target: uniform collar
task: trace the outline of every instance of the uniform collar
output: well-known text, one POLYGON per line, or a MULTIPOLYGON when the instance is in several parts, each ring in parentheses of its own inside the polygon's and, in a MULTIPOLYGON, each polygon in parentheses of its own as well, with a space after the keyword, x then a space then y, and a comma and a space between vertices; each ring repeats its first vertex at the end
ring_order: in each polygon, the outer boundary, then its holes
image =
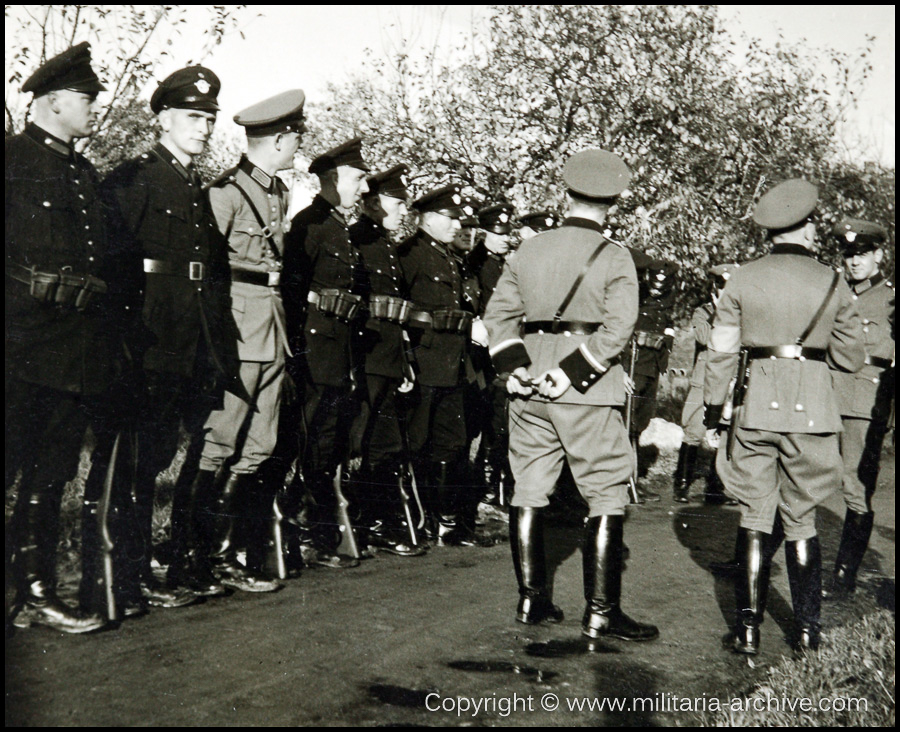
POLYGON ((448 245, 446 245, 438 241, 429 234, 423 229, 419 229, 420 236, 423 242, 430 245, 446 256, 449 256, 451 253, 448 245))
POLYGON ((70 159, 75 157, 74 144, 65 142, 31 122, 25 128, 24 133, 32 140, 60 157, 70 159))
POLYGON ((787 254, 792 255, 796 255, 809 257, 815 259, 815 255, 813 251, 799 244, 783 243, 773 244, 770 254, 775 255, 783 255, 787 254))
POLYGON ((246 175, 256 182, 265 192, 272 192, 275 182, 275 176, 271 176, 264 171, 249 160, 246 156, 243 155, 238 165, 239 170, 243 171, 246 175))
POLYGON ((360 224, 370 231, 374 232, 379 236, 386 238, 386 231, 383 226, 376 222, 365 214, 361 214, 359 218, 360 224))
POLYGON ((562 222, 561 226, 572 226, 589 229, 597 232, 603 235, 605 230, 602 225, 592 220, 580 217, 568 217, 562 222))
POLYGON ((187 168, 181 164, 175 156, 161 143, 157 143, 157 145, 153 148, 153 152, 162 160, 171 166, 185 181, 192 182, 197 175, 195 167, 191 164, 187 168))
POLYGON ((884 280, 884 276, 879 272, 872 277, 851 284, 852 288, 856 294, 860 294, 878 285, 884 280))
POLYGON ((347 225, 346 220, 339 210, 320 194, 316 193, 312 204, 321 210, 329 212, 331 216, 335 218, 342 226, 346 227, 347 225))

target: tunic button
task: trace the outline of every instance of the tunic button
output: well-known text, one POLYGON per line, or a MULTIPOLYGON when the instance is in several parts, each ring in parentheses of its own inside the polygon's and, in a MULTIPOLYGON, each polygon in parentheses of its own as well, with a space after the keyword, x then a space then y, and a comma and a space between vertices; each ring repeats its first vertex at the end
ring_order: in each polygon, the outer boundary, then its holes
POLYGON ((94 257, 90 257, 89 256, 88 261, 92 262, 94 261, 94 257))
POLYGON ((166 212, 167 214, 171 214, 171 210, 167 209, 166 212))
POLYGON ((439 281, 439 277, 435 276, 434 279, 435 282, 439 281))
POLYGON ((809 420, 808 426, 811 427, 815 426, 814 425, 814 421, 813 420, 809 420))
POLYGON ((316 329, 311 329, 310 332, 311 334, 315 334, 316 333, 316 329))
POLYGON ((92 240, 88 240, 87 243, 90 246, 94 245, 92 240))
POLYGON ((868 319, 863 319, 863 324, 866 325, 870 323, 870 320, 868 319))
POLYGON ((859 297, 855 294, 853 294, 852 297, 853 300, 857 300, 858 298, 859 297))
POLYGON ((868 333, 869 330, 868 327, 864 327, 863 330, 864 333, 868 333))
POLYGON ((773 401, 770 406, 772 407, 770 408, 776 409, 780 406, 779 405, 777 401, 773 401))
POLYGON ((89 225, 85 225, 85 230, 90 230, 90 226, 89 225))
MULTIPOLYGON (((78 194, 78 198, 82 200, 85 198, 83 194, 78 194)), ((863 322, 867 322, 869 321, 865 321, 863 322)))
POLYGON ((42 205, 45 207, 51 207, 51 203, 48 201, 44 201, 42 205))
POLYGON ((582 386, 587 386, 590 384, 586 381, 583 381, 582 384, 582 386))
POLYGON ((876 377, 872 379, 873 384, 877 384, 876 385, 880 382, 880 379, 877 377, 876 377))
POLYGON ((798 403, 798 404, 795 405, 795 411, 802 412, 800 411, 804 411, 803 405, 798 403))
POLYGON ((565 337, 569 337, 571 336, 571 332, 567 331, 564 331, 564 335, 565 337))

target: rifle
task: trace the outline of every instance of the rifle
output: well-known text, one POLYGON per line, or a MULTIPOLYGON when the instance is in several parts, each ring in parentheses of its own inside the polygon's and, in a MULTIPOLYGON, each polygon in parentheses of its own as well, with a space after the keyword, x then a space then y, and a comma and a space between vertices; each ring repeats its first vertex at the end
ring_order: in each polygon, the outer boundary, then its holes
POLYGON ((729 462, 732 458, 734 442, 736 437, 736 427, 744 401, 749 381, 749 349, 743 347, 740 351, 737 377, 733 394, 731 416, 728 427, 726 445, 726 458, 729 462))
POLYGON ((348 511, 349 503, 343 492, 342 485, 344 473, 344 467, 341 463, 337 468, 333 482, 333 486, 336 498, 336 512, 339 523, 339 528, 342 536, 339 548, 339 553, 345 554, 357 559, 361 557, 356 541, 353 528, 348 511))
MULTIPOLYGON (((632 448, 633 458, 632 472, 629 478, 628 488, 631 499, 633 503, 637 504, 641 502, 637 490, 636 476, 637 472, 637 440, 631 434, 631 428, 633 421, 634 399, 633 393, 626 395, 626 428, 632 448)), ((637 339, 632 335, 631 344, 631 350, 628 376, 632 383, 636 366, 637 354, 637 339)))
POLYGON ((279 504, 278 495, 273 500, 273 538, 276 566, 276 570, 278 579, 287 579, 288 575, 285 557, 282 523, 284 519, 284 515, 279 504))
MULTIPOLYGON (((409 532, 411 542, 413 546, 418 546, 418 542, 416 532, 416 527, 412 518, 410 507, 410 498, 404 486, 404 471, 402 465, 398 473, 398 487, 405 517, 409 532)), ((415 479, 410 467, 410 474, 413 485, 415 479)))
POLYGON ((114 592, 114 574, 112 553, 114 545, 109 529, 108 521, 114 482, 116 465, 122 433, 120 431, 115 437, 106 472, 103 485, 103 491, 98 506, 97 516, 102 558, 102 569, 104 589, 104 596, 108 620, 113 621, 117 620, 118 616, 114 592))
MULTIPOLYGON (((412 536, 416 528, 421 530, 425 525, 425 513, 419 493, 413 466, 408 434, 407 421, 403 409, 398 407, 397 413, 400 431, 403 456, 401 465, 400 476, 401 499, 412 536), (409 474, 410 487, 419 515, 419 522, 413 522, 409 508, 409 498, 403 487, 403 475, 404 469, 409 474)), ((417 546, 417 541, 413 537, 413 544, 417 546)))

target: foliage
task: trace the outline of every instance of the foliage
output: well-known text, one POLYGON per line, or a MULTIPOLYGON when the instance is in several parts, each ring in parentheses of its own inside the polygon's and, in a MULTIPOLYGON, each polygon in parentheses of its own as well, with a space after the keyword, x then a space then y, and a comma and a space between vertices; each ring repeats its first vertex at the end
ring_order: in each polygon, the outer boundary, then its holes
POLYGON ((817 73, 816 54, 802 43, 781 42, 772 50, 749 38, 743 55, 723 32, 714 7, 656 6, 493 6, 487 22, 473 29, 473 37, 442 62, 434 51, 417 61, 402 42, 387 63, 368 57, 365 75, 329 89, 330 103, 313 107, 306 149, 319 151, 355 133, 366 138, 368 156, 379 168, 404 159, 415 169, 410 179, 417 191, 454 178, 484 197, 513 202, 520 209, 561 208, 564 198, 559 175, 566 158, 579 149, 598 146, 620 153, 635 173, 630 192, 611 222, 629 244, 680 263, 685 286, 679 305, 683 311, 705 295, 707 266, 720 261, 750 259, 763 253, 764 234, 749 221, 754 202, 775 182, 799 175, 822 184, 822 234, 842 211, 866 215, 893 226, 893 171, 872 172, 841 159, 837 135, 852 99, 851 90, 868 75, 868 46, 856 58, 828 51, 835 80, 817 73))
POLYGON ((702 726, 759 727, 886 727, 895 725, 895 621, 892 613, 883 610, 876 614, 866 616, 851 625, 824 634, 822 646, 818 652, 805 654, 800 659, 784 659, 768 671, 767 678, 742 698, 750 700, 751 711, 725 711, 706 715, 701 722, 702 726), (794 701, 809 700, 816 706, 823 699, 826 709, 803 713, 778 708, 782 699, 794 701), (839 700, 864 699, 862 710, 850 704, 846 710, 840 710, 845 702, 833 703, 839 700), (757 706, 764 711, 752 711, 757 706))
POLYGON ((5 103, 7 135, 16 133, 23 127, 27 114, 29 96, 18 91, 25 78, 43 62, 76 43, 90 41, 92 48, 93 66, 109 91, 101 96, 103 109, 96 133, 80 143, 83 150, 103 173, 123 160, 141 153, 152 145, 157 133, 155 119, 141 95, 160 69, 173 63, 200 63, 226 35, 237 29, 245 6, 109 6, 55 5, 51 6, 5 6, 6 21, 17 28, 13 41, 7 40, 6 67, 7 87, 5 103), (174 40, 184 35, 197 35, 197 28, 202 29, 193 47, 200 50, 195 58, 174 58, 174 40))

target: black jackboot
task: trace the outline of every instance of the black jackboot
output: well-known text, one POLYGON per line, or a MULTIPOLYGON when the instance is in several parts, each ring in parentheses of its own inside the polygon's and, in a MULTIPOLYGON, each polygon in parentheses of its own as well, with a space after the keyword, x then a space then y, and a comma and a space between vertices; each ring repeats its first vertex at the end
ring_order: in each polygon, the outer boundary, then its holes
POLYGON ((280 583, 260 577, 238 563, 236 556, 236 535, 235 528, 238 521, 237 508, 240 504, 240 492, 246 484, 245 479, 250 476, 230 473, 215 504, 213 520, 215 543, 211 558, 213 571, 224 586, 247 592, 273 592, 283 587, 280 583))
MULTIPOLYGON (((244 518, 244 534, 246 557, 246 565, 252 574, 263 577, 270 576, 267 569, 272 548, 279 550, 275 543, 280 540, 280 523, 276 528, 275 499, 275 490, 271 484, 264 483, 258 475, 246 476, 249 486, 246 492, 246 510, 244 518)), ((276 574, 280 574, 281 570, 276 568, 276 574)))
POLYGON ((725 493, 723 485, 716 470, 716 456, 713 455, 709 469, 704 499, 706 505, 714 505, 737 506, 739 502, 725 493))
POLYGON ((40 491, 21 493, 16 508, 17 517, 16 526, 21 529, 16 551, 16 565, 21 608, 13 620, 13 626, 26 629, 32 625, 43 625, 58 631, 73 634, 92 632, 103 627, 107 623, 100 615, 83 613, 64 604, 56 595, 56 551, 58 539, 59 514, 64 482, 50 484, 40 491))
POLYGON ((819 646, 820 631, 821 579, 821 552, 818 536, 806 540, 785 542, 786 563, 794 613, 794 634, 790 644, 796 650, 816 650, 819 646))
POLYGON ((693 480, 696 457, 699 449, 698 445, 682 443, 680 447, 673 488, 674 500, 680 503, 687 503, 689 490, 691 484, 693 480))
POLYGON ((840 600, 855 592, 857 574, 867 547, 872 532, 874 521, 874 512, 858 513, 848 509, 846 515, 830 588, 822 591, 823 599, 828 600, 840 600))
POLYGON ((527 624, 535 624, 545 621, 552 623, 560 623, 564 617, 561 609, 552 603, 546 575, 546 561, 544 547, 543 522, 542 509, 525 507, 510 507, 509 512, 510 543, 514 567, 520 595, 516 615, 516 621, 527 624))
POLYGON ((624 613, 620 608, 624 516, 608 516, 590 517, 586 524, 585 542, 583 552, 583 568, 585 596, 587 604, 582 623, 582 634, 590 638, 612 637, 634 641, 649 641, 658 637, 659 632, 656 626, 635 621, 624 613))
MULTIPOLYGON (((785 539, 783 524, 780 514, 776 513, 772 534, 763 534, 763 564, 770 567, 773 559, 785 539)), ((724 577, 734 577, 742 573, 742 560, 739 555, 741 540, 739 535, 736 543, 734 559, 723 562, 711 562, 709 568, 712 573, 724 577)))
MULTIPOLYGON (((370 545, 380 550, 399 556, 422 556, 427 550, 427 545, 421 542, 415 532, 415 527, 410 531, 403 507, 400 494, 402 475, 402 470, 396 462, 381 464, 365 474, 369 482, 365 489, 369 502, 368 540, 370 545)), ((411 512, 415 507, 410 496, 411 512)))
POLYGON ((759 652, 760 636, 760 627, 763 622, 767 598, 771 565, 771 554, 767 557, 764 549, 769 535, 762 532, 739 527, 737 536, 735 553, 740 569, 735 578, 736 622, 734 630, 723 638, 723 645, 728 649, 741 654, 755 655, 759 652))
POLYGON ((442 461, 433 466, 432 473, 439 508, 438 545, 455 546, 478 546, 474 534, 474 516, 469 515, 472 508, 467 503, 461 493, 469 488, 458 480, 458 472, 450 462, 442 461))

